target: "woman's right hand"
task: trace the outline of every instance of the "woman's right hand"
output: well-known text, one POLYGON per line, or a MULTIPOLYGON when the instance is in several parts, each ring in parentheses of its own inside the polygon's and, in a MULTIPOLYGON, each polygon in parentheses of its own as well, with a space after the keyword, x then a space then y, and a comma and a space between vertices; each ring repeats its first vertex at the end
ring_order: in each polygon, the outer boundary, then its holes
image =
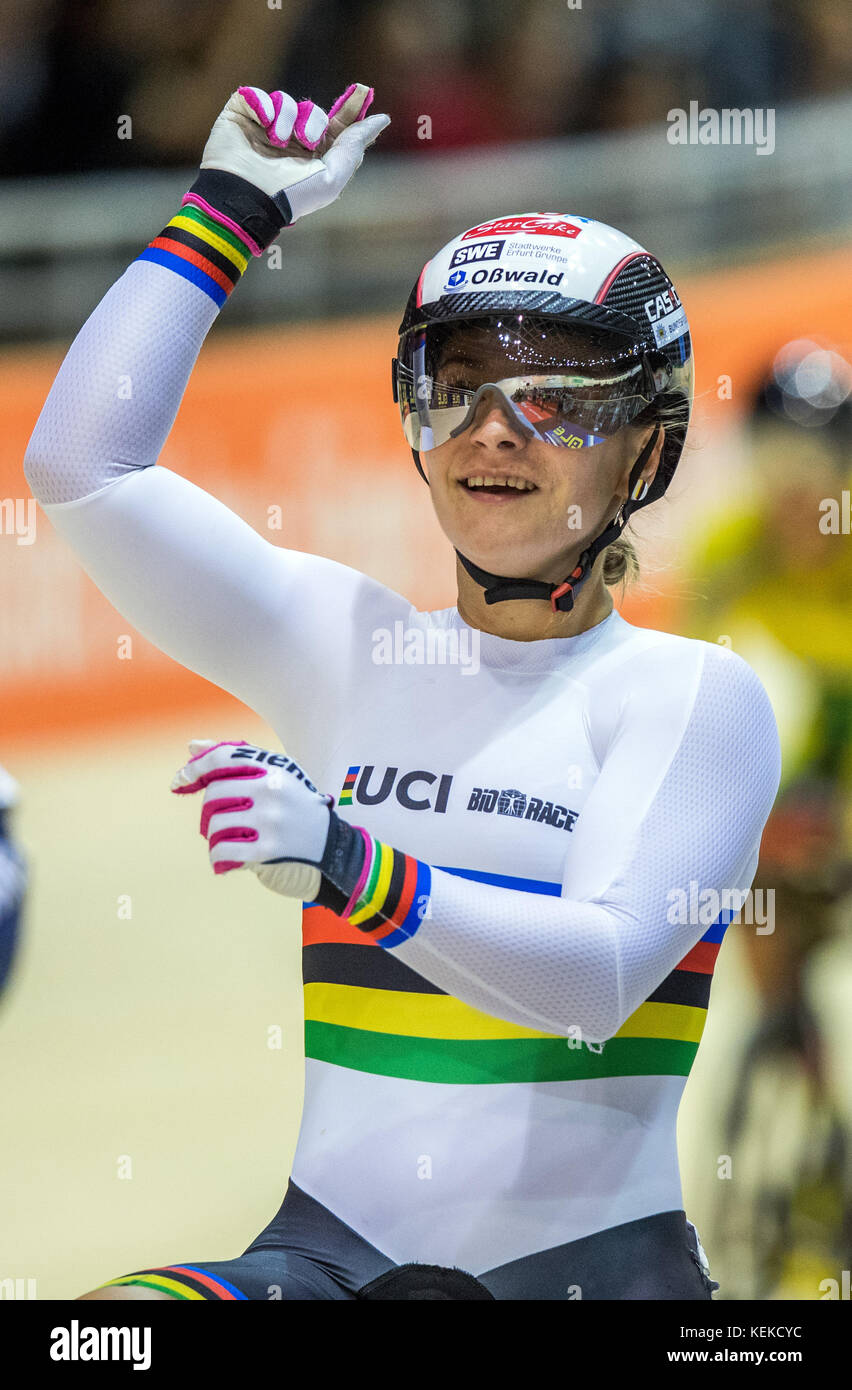
MULTIPOLYGON (((287 225, 335 201, 363 160, 365 149, 391 121, 388 115, 365 116, 373 98, 373 90, 362 84, 353 84, 336 100, 328 114, 312 101, 298 101, 282 91, 269 92, 245 85, 233 93, 215 122, 202 154, 201 171, 220 171, 246 181, 272 200, 287 225)), ((203 173, 191 191, 200 190, 207 203, 217 208, 210 191, 217 186, 203 173)), ((234 217, 233 198, 223 210, 234 217)))

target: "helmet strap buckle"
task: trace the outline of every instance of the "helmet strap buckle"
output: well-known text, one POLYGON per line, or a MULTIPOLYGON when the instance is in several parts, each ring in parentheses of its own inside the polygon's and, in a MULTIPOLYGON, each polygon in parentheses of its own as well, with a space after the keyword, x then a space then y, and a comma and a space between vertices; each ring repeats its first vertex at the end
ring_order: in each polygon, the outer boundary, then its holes
POLYGON ((565 611, 570 611, 573 606, 573 585, 568 581, 564 581, 561 585, 557 586, 551 593, 550 600, 552 612, 565 611), (570 606, 561 609, 558 600, 568 593, 571 594, 570 606))

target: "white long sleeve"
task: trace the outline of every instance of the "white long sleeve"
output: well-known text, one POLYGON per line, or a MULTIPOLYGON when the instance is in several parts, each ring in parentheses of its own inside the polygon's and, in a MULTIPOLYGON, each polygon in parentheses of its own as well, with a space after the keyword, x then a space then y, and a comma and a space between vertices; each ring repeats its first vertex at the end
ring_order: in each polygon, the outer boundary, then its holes
MULTIPOLYGON (((273 545, 216 498, 170 470, 155 465, 175 419, 188 379, 218 308, 203 291, 162 266, 136 260, 106 294, 70 346, 35 426, 24 461, 27 480, 54 527, 64 536, 99 589, 139 632, 171 657, 272 718, 269 694, 285 685, 289 703, 283 736, 298 743, 317 706, 312 681, 325 680, 343 658, 347 630, 360 604, 381 588, 372 580, 334 562, 273 545), (282 650, 290 657, 282 668, 282 650)), ((410 606, 400 599, 400 613, 410 606)))
POLYGON ((206 336, 219 312, 215 302, 196 286, 162 266, 137 259, 110 288, 75 337, 61 365, 32 434, 24 460, 25 474, 35 497, 44 505, 75 501, 90 496, 122 478, 155 464, 173 424, 190 376, 206 336))
POLYGON ((706 646, 692 692, 673 679, 658 654, 635 665, 632 673, 651 699, 627 701, 598 778, 575 831, 560 898, 534 897, 434 871, 428 912, 413 938, 393 949, 395 955, 427 979, 477 1008, 534 1029, 599 1041, 610 1038, 682 960, 724 908, 750 888, 757 864, 760 837, 779 784, 780 752, 774 717, 762 684, 742 660, 725 649, 706 646), (697 921, 679 922, 683 903, 702 903, 697 921))

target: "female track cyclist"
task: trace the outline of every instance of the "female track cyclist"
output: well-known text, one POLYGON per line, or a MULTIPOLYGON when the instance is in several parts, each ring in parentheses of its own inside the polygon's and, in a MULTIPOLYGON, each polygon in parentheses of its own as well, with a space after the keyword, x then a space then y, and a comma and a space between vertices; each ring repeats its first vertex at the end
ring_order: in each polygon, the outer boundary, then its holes
POLYGON ((655 258, 622 233, 578 215, 535 213, 501 216, 463 231, 424 267, 404 313, 393 380, 406 438, 458 563, 458 606, 425 613, 372 579, 327 559, 273 546, 207 493, 157 463, 205 336, 252 255, 260 256, 284 227, 335 200, 389 118, 366 115, 373 93, 354 83, 326 114, 312 103, 243 86, 216 119, 197 177, 177 213, 108 292, 74 340, 41 413, 25 458, 29 486, 110 602, 162 650, 250 705, 278 732, 286 755, 234 740, 196 746, 172 789, 198 797, 214 872, 250 868, 269 889, 303 901, 306 1080, 303 1118, 290 1181, 279 1213, 239 1258, 132 1271, 82 1297, 218 1299, 709 1299, 716 1286, 682 1201, 676 1144, 677 1109, 705 1021, 714 962, 727 923, 750 885, 779 778, 778 734, 766 693, 748 664, 723 647, 631 626, 614 609, 608 586, 623 575, 630 551, 620 533, 632 512, 664 495, 683 447, 692 396, 692 351, 686 315, 673 285, 655 258), (405 632, 406 661, 377 661, 376 632, 405 632), (133 379, 133 400, 118 399, 117 373, 133 379))

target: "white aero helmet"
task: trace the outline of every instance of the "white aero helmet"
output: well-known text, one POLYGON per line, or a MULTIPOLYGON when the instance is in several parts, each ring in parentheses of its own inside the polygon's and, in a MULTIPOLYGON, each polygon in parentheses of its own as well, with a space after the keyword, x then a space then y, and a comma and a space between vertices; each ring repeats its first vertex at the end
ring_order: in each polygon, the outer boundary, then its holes
POLYGON ((554 445, 576 449, 595 447, 629 422, 656 423, 665 409, 666 431, 660 464, 650 487, 638 479, 657 438, 656 429, 633 466, 626 500, 604 530, 589 544, 571 574, 559 585, 489 574, 457 552, 470 575, 484 587, 486 602, 535 597, 547 599, 555 611, 569 611, 598 554, 620 533, 632 512, 660 498, 671 481, 683 448, 693 395, 693 357, 688 322, 677 291, 657 259, 623 232, 588 218, 566 213, 528 213, 493 218, 467 229, 444 246, 424 267, 411 293, 399 331, 399 350, 393 361, 393 387, 407 441, 423 479, 419 451, 438 447, 470 426, 483 392, 496 392, 524 431, 554 445), (506 375, 485 383, 473 368, 466 378, 464 367, 465 342, 496 347, 506 375), (443 367, 451 357, 452 373, 443 367))

